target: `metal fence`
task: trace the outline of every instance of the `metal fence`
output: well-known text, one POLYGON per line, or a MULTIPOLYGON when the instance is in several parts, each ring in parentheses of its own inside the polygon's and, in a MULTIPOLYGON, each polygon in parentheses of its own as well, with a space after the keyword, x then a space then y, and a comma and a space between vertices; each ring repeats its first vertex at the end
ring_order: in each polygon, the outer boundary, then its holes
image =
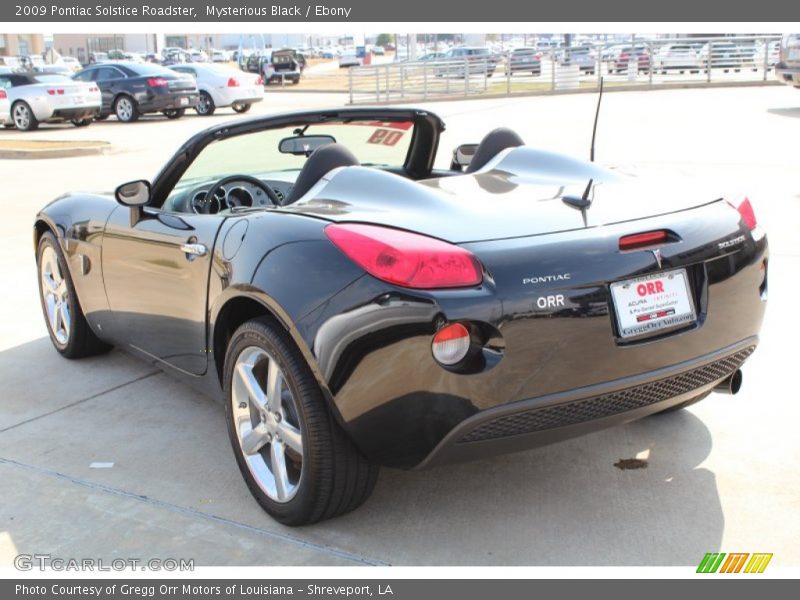
POLYGON ((610 44, 595 43, 554 49, 519 48, 500 54, 458 59, 405 61, 349 68, 348 79, 350 104, 396 102, 489 95, 508 95, 597 89, 602 77, 605 87, 654 87, 668 85, 705 85, 718 83, 765 82, 772 79, 771 73, 779 58, 779 35, 700 38, 695 37, 649 40, 633 38, 626 43, 610 44))

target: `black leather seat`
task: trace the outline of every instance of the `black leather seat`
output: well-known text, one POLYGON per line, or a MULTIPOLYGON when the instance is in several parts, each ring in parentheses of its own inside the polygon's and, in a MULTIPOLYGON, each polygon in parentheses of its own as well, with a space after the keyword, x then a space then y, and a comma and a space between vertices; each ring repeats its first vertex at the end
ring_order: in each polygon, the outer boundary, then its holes
POLYGON ((466 173, 471 173, 481 169, 500 152, 506 149, 524 145, 523 141, 517 133, 507 128, 497 128, 486 135, 480 143, 471 161, 466 170, 466 173))
POLYGON ((326 174, 336 168, 344 166, 357 166, 361 163, 347 148, 340 144, 334 143, 316 149, 306 161, 301 170, 294 185, 282 205, 288 205, 294 203, 303 196, 326 174))

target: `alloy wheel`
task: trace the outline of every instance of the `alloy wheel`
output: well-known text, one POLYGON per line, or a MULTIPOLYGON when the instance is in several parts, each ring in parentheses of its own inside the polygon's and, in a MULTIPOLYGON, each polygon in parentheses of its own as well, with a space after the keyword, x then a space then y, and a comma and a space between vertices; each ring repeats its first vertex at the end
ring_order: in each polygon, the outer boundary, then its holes
POLYGON ((260 347, 251 346, 244 349, 237 358, 234 369, 231 393, 233 424, 241 451, 250 472, 260 488, 271 499, 280 503, 288 502, 295 496, 300 485, 303 466, 303 442, 296 401, 288 385, 283 371, 273 356, 260 347))
POLYGON ((133 106, 132 102, 128 98, 122 97, 117 100, 116 113, 118 118, 123 121, 128 121, 132 118, 133 114, 133 106))
POLYGON ((31 115, 30 110, 24 103, 19 103, 14 107, 13 116, 15 125, 18 129, 25 130, 30 126, 31 120, 31 115))
POLYGON ((72 319, 67 282, 64 276, 55 250, 48 246, 42 251, 40 271, 42 294, 49 327, 59 344, 66 345, 69 341, 72 319))

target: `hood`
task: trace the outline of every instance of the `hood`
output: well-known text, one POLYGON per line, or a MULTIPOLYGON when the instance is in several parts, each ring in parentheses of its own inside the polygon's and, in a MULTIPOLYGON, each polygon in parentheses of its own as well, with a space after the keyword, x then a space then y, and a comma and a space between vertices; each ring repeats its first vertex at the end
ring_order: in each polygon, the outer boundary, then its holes
POLYGON ((373 223, 415 231, 455 243, 522 237, 588 228, 651 217, 692 208, 718 200, 719 196, 693 182, 671 182, 631 177, 574 158, 528 147, 521 147, 504 152, 483 169, 475 173, 441 177, 417 182, 373 168, 345 167, 330 172, 304 198, 284 209, 338 222, 351 221, 373 223), (588 195, 591 205, 583 211, 562 201, 565 195, 582 196, 591 180, 588 195))

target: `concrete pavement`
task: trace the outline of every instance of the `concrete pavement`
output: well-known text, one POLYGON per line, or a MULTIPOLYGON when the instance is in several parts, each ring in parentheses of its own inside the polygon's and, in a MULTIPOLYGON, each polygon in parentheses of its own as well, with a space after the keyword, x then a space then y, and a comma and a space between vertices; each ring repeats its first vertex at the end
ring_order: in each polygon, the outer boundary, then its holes
MULTIPOLYGON (((533 451, 422 472, 383 470, 373 497, 355 513, 310 527, 291 529, 275 524, 260 510, 241 480, 227 439, 222 408, 117 349, 105 357, 73 362, 58 357, 47 338, 37 296, 31 225, 37 209, 61 192, 78 189, 111 189, 120 182, 153 175, 183 139, 199 129, 236 116, 225 110, 210 118, 188 116, 175 122, 153 117, 131 126, 110 120, 87 128, 45 127, 31 135, 41 139, 105 139, 121 150, 113 155, 37 161, 2 160, 4 219, 0 220, 0 265, 4 278, 0 340, 0 482, 0 565, 9 564, 16 553, 49 553, 64 557, 193 557, 198 565, 302 564, 309 565, 419 564, 486 565, 691 565, 711 551, 773 552, 773 565, 800 566, 800 442, 795 429, 800 416, 794 383, 797 275, 800 270, 800 160, 795 149, 800 127, 800 92, 774 87, 613 93, 605 96, 597 142, 598 161, 627 170, 718 181, 721 189, 747 189, 771 241, 770 304, 760 348, 745 366, 743 391, 735 397, 716 395, 687 411, 646 420, 533 451), (613 464, 628 457, 647 460, 646 469, 620 470, 613 464), (92 462, 114 462, 110 469, 90 468, 92 462)), ((449 124, 440 148, 440 165, 456 144, 475 140, 501 124, 517 129, 528 143, 587 156, 595 98, 591 95, 436 103, 428 106, 449 124)), ((270 94, 254 113, 341 104, 341 94, 270 94)), ((27 134, 0 130, 3 139, 27 134)))

